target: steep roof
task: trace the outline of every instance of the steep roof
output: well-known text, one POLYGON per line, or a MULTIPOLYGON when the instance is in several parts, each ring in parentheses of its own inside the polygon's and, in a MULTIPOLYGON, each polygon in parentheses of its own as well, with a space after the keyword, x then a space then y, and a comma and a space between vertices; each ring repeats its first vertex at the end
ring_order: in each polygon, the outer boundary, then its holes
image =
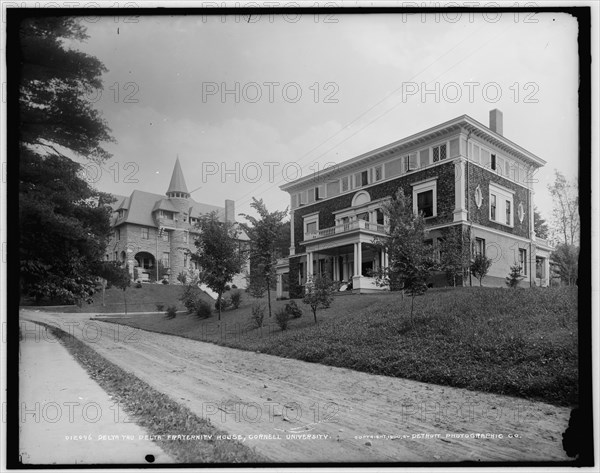
POLYGON ((177 158, 174 167, 169 187, 167 191, 167 195, 173 192, 179 192, 183 193, 188 194, 188 191, 178 157, 177 158))
MULTIPOLYGON (((138 190, 134 190, 129 198, 121 197, 120 202, 118 206, 112 205, 115 211, 120 208, 124 208, 128 209, 124 218, 116 220, 113 224, 118 223, 118 224, 129 223, 152 227, 156 226, 151 213, 156 210, 167 210, 177 213, 178 209, 174 206, 170 200, 161 195, 138 190), (124 203, 128 203, 127 207, 124 203)), ((215 211, 220 221, 224 221, 225 217, 225 208, 217 206, 196 202, 192 198, 188 199, 190 206, 187 210, 191 217, 196 217, 215 211)))

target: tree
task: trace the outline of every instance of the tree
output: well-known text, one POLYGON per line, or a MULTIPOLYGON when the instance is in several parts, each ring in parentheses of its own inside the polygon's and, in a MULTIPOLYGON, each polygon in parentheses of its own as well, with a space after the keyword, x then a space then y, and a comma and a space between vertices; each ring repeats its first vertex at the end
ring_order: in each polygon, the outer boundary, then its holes
POLYGON ((313 313, 315 324, 317 324, 317 318, 316 313, 319 308, 329 308, 334 298, 333 294, 334 290, 332 281, 326 276, 316 275, 307 284, 305 294, 303 300, 305 304, 309 305, 313 313))
POLYGON ((92 189, 87 182, 79 177, 80 165, 63 156, 52 155, 41 158, 27 148, 23 148, 21 153, 19 199, 19 246, 21 265, 21 290, 38 300, 48 298, 59 300, 65 303, 78 303, 91 300, 95 287, 95 282, 100 275, 96 272, 102 259, 110 233, 110 209, 106 206, 97 204, 99 198, 110 200, 108 196, 92 189))
POLYGON ((80 42, 87 40, 86 29, 74 17, 34 17, 23 20, 20 26, 19 44, 22 64, 19 103, 19 122, 20 142, 25 145, 41 147, 61 155, 56 146, 69 150, 78 155, 97 162, 105 161, 112 156, 103 148, 103 143, 114 141, 110 134, 110 129, 98 110, 94 109, 89 98, 102 88, 101 75, 108 70, 98 59, 72 48, 65 48, 65 41, 80 42))
POLYGON ((97 110, 93 109, 85 95, 102 88, 100 77, 105 68, 97 59, 73 49, 64 48, 65 41, 81 41, 86 38, 85 29, 72 17, 27 18, 20 23, 18 43, 21 64, 18 105, 19 143, 19 210, 21 290, 39 300, 43 298, 57 299, 67 303, 91 301, 98 275, 97 270, 104 253, 110 230, 110 210, 107 206, 112 198, 91 188, 82 177, 82 166, 67 157, 65 153, 100 162, 111 156, 101 145, 112 140, 109 129, 97 110))
POLYGON ((522 274, 522 267, 517 264, 510 267, 510 271, 509 275, 505 278, 507 286, 511 288, 516 288, 520 282, 524 277, 522 274))
POLYGON ((440 263, 441 267, 446 273, 448 281, 455 287, 458 281, 462 284, 469 271, 471 256, 470 248, 471 242, 470 232, 469 228, 463 228, 456 226, 443 231, 443 237, 440 250, 440 263))
POLYGON ((553 272, 560 277, 562 282, 568 285, 573 285, 577 283, 578 275, 578 270, 579 248, 573 245, 563 244, 559 244, 553 252, 550 257, 553 264, 553 272))
POLYGON ((492 263, 492 259, 488 258, 484 255, 480 253, 481 254, 477 254, 471 264, 470 268, 471 274, 479 280, 480 286, 482 286, 482 280, 487 274, 492 263))
POLYGON ((129 287, 131 282, 129 273, 126 267, 122 266, 116 261, 105 261, 100 264, 96 271, 99 276, 101 287, 102 285, 102 306, 105 306, 105 290, 113 286, 120 288, 124 291, 129 287))
POLYGON ((272 314, 271 303, 271 288, 275 282, 277 258, 281 256, 278 246, 284 234, 284 224, 283 220, 287 215, 288 210, 269 212, 268 211, 262 199, 258 200, 254 197, 250 206, 259 214, 259 219, 246 214, 240 214, 249 222, 240 224, 240 226, 246 233, 250 239, 250 254, 251 268, 250 277, 252 278, 253 272, 252 265, 255 265, 255 275, 262 279, 264 286, 267 292, 269 318, 272 314))
POLYGON ((237 238, 239 233, 231 222, 219 222, 215 211, 200 218, 198 225, 200 232, 195 241, 196 252, 191 255, 193 261, 197 262, 201 269, 199 276, 200 282, 204 283, 217 294, 218 320, 221 320, 221 299, 227 285, 232 281, 234 276, 242 271, 246 261, 246 256, 239 248, 237 238))
POLYGON ((536 237, 543 239, 548 239, 548 226, 545 219, 541 215, 541 214, 537 208, 538 207, 534 207, 534 230, 536 237))
POLYGON ((404 194, 400 188, 392 199, 383 205, 384 214, 388 217, 390 228, 388 238, 376 238, 373 243, 379 248, 387 251, 389 258, 389 267, 374 273, 378 285, 389 285, 391 289, 399 288, 407 291, 412 298, 411 303, 411 321, 414 313, 414 297, 427 291, 427 281, 435 265, 430 247, 424 242, 428 234, 422 214, 417 215, 413 212, 410 200, 404 194))
POLYGON ((563 243, 571 245, 577 245, 579 241, 580 220, 579 213, 579 199, 577 191, 577 185, 569 182, 563 174, 555 169, 555 180, 553 184, 548 186, 554 205, 553 215, 554 235, 563 243))

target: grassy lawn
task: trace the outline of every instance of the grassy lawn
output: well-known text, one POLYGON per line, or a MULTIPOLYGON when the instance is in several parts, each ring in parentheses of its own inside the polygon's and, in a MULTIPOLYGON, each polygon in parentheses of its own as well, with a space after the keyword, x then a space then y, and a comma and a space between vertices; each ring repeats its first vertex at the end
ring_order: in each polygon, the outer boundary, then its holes
MULTIPOLYGON (((572 288, 530 289, 457 288, 433 290, 416 299, 414 318, 410 320, 410 298, 402 299, 400 294, 336 296, 332 308, 318 312, 319 324, 315 325, 307 306, 298 301, 305 313, 301 318, 292 320, 287 330, 282 332, 267 315, 263 329, 252 328, 249 323, 251 300, 247 296, 239 309, 225 311, 219 323, 215 313, 208 319, 200 319, 192 315, 179 315, 170 321, 161 315, 147 315, 110 319, 115 322, 152 331, 176 335, 217 344, 377 374, 541 400, 556 405, 570 405, 577 402, 578 379, 577 374, 577 290, 572 288)), ((274 309, 282 307, 287 301, 274 301, 274 309)))
MULTIPOLYGON (((106 290, 105 299, 105 306, 102 305, 102 292, 95 293, 93 303, 89 304, 85 304, 80 307, 75 305, 69 306, 60 306, 60 309, 54 309, 51 307, 46 307, 41 310, 58 310, 69 313, 108 313, 125 312, 125 307, 127 307, 127 312, 152 312, 157 310, 156 305, 161 303, 165 308, 171 305, 175 305, 180 310, 186 310, 179 299, 182 289, 182 285, 142 284, 142 288, 137 288, 134 283, 125 291, 113 287, 106 290)), ((211 301, 210 297, 206 296, 206 301, 211 301)))
POLYGON ((268 461, 254 450, 237 441, 217 441, 215 436, 227 433, 218 429, 209 421, 198 417, 192 412, 153 388, 149 385, 101 356, 86 344, 55 327, 40 323, 53 333, 96 382, 119 404, 135 423, 144 428, 151 435, 164 437, 154 441, 178 463, 263 463, 268 461), (212 439, 204 441, 166 440, 166 436, 174 432, 181 436, 192 435, 213 435, 212 439))

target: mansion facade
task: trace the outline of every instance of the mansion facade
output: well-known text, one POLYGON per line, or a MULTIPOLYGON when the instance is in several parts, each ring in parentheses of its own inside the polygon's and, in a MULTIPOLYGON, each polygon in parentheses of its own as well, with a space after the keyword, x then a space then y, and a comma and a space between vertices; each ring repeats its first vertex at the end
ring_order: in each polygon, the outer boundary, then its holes
MULTIPOLYGON (((105 258, 126 265, 132 278, 142 281, 166 279, 170 283, 178 283, 177 276, 184 271, 198 269, 189 256, 189 252, 196 252, 194 241, 199 231, 196 226, 200 216, 215 212, 221 221, 235 222, 235 203, 231 200, 225 200, 224 208, 197 202, 190 197, 180 163, 177 157, 169 186, 165 195, 154 194, 138 190, 134 190, 129 197, 115 196, 117 200, 112 205, 113 213, 111 221, 112 234, 107 246, 105 258), (159 260, 167 274, 160 275, 158 269, 159 260)), ((233 283, 242 288, 246 286, 244 274, 235 276, 233 283)), ((239 237, 241 247, 249 239, 242 233, 239 237)))
MULTIPOLYGON (((326 274, 341 285, 348 285, 356 293, 381 291, 369 273, 388 265, 388 255, 373 245, 374 238, 385 238, 388 226, 381 206, 401 188, 411 201, 414 211, 423 213, 434 252, 439 249, 445 229, 456 227, 471 230, 471 254, 482 253, 493 261, 484 282, 485 286, 505 286, 505 278, 513 265, 520 264, 523 278, 521 286, 549 286, 549 257, 552 249, 546 241, 535 238, 534 227, 532 175, 546 162, 503 136, 503 116, 499 110, 492 110, 488 127, 465 115, 341 163, 320 173, 318 177, 307 176, 281 186, 291 197, 291 227, 290 256, 278 264, 278 292, 281 296, 282 276, 287 273, 291 297, 300 297, 308 278, 316 274, 326 274)), ((448 285, 444 273, 433 275, 431 282, 435 287, 448 285)), ((470 282, 467 277, 461 283, 467 286, 470 282)))

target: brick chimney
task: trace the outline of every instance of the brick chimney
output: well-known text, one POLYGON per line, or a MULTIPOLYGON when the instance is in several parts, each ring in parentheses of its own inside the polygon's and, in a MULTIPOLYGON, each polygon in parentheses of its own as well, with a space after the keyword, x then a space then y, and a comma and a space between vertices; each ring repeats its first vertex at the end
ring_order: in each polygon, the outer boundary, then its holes
POLYGON ((503 115, 501 111, 497 109, 492 109, 489 114, 489 128, 493 131, 500 135, 503 135, 503 115))
POLYGON ((228 222, 235 222, 235 202, 232 200, 226 199, 225 202, 225 220, 228 222))

